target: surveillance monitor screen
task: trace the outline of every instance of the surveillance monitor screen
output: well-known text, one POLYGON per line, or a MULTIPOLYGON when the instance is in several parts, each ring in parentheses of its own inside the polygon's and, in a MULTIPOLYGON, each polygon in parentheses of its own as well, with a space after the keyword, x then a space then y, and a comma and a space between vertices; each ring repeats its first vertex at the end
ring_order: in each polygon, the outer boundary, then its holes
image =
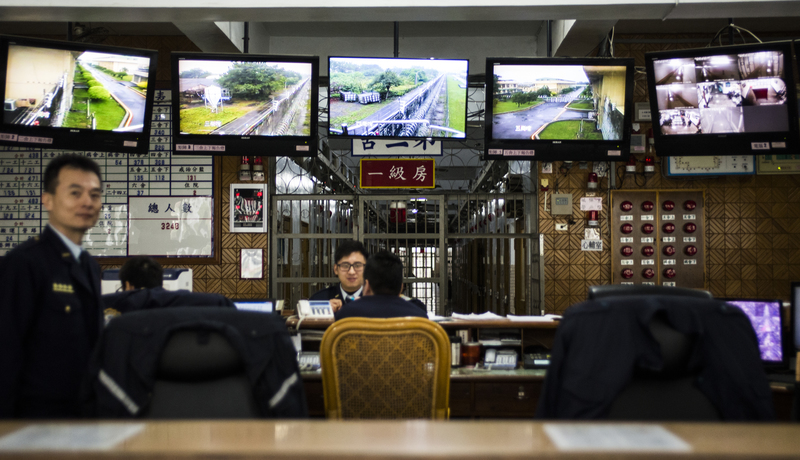
POLYGON ((658 52, 646 54, 647 76, 656 152, 660 155, 749 155, 790 154, 798 143, 797 101, 793 73, 791 42, 773 42, 723 47, 658 52))
POLYGON ((467 94, 468 60, 408 59, 388 58, 329 57, 329 97, 330 135, 355 137, 372 136, 388 138, 465 138, 467 94))
POLYGON ((692 58, 660 59, 653 61, 659 117, 658 121, 661 133, 665 135, 689 135, 703 133, 727 133, 773 131, 787 131, 789 124, 787 101, 787 84, 783 72, 785 60, 789 57, 778 51, 761 51, 751 53, 706 55, 692 58))
POLYGON ((180 91, 180 132, 187 134, 225 135, 240 136, 311 136, 310 119, 317 114, 311 114, 312 64, 305 62, 246 62, 234 60, 194 60, 186 59, 178 62, 180 91))
POLYGON ((148 87, 155 76, 156 52, 152 51, 70 42, 5 36, 0 38, 0 54, 4 68, 0 79, 4 102, 1 134, 0 139, 8 145, 32 145, 51 148, 70 148, 127 152, 138 152, 147 148, 154 90, 148 87))
POLYGON ((516 65, 493 65, 492 120, 492 139, 595 140, 619 140, 623 139, 626 84, 626 67, 610 65, 569 65, 514 64, 516 65))
POLYGON ((733 305, 741 309, 749 319, 756 333, 762 361, 766 364, 774 364, 779 365, 784 363, 781 311, 781 301, 777 300, 733 299, 725 299, 726 303, 733 305))

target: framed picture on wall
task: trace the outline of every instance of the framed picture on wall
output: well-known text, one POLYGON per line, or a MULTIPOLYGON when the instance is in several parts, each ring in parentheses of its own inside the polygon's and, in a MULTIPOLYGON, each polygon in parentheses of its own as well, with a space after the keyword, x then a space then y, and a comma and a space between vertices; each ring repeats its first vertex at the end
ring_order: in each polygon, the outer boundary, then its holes
POLYGON ((263 279, 263 249, 241 249, 240 256, 240 277, 243 279, 263 279))
POLYGON ((230 232, 235 233, 267 233, 267 222, 266 213, 267 209, 266 188, 266 184, 231 184, 230 189, 230 232))

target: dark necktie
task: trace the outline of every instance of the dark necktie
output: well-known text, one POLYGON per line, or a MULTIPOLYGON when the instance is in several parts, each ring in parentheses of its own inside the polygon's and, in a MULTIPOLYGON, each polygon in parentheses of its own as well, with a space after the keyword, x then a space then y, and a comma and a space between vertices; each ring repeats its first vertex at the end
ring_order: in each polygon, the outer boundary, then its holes
POLYGON ((83 272, 89 282, 92 289, 93 289, 94 285, 92 277, 92 272, 90 264, 90 259, 91 257, 88 251, 83 250, 80 254, 79 258, 81 271, 83 272))
MULTIPOLYGON (((94 301, 87 299, 83 307, 84 318, 87 326, 87 333, 89 334, 91 343, 96 340, 98 328, 100 323, 98 309, 100 306, 94 301)), ((89 283, 90 292, 94 295, 92 296, 95 300, 99 294, 95 290, 94 281, 91 268, 91 257, 87 250, 83 250, 80 254, 79 258, 81 270, 89 283)))

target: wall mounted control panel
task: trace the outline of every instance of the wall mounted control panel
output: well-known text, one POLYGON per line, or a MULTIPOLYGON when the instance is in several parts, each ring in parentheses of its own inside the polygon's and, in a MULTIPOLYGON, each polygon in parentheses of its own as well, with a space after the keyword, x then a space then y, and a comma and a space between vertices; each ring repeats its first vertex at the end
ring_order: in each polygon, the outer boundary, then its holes
POLYGON ((704 237, 705 231, 704 214, 705 212, 703 190, 678 190, 674 191, 612 191, 611 200, 612 284, 633 284, 658 285, 705 289, 704 270, 704 237))

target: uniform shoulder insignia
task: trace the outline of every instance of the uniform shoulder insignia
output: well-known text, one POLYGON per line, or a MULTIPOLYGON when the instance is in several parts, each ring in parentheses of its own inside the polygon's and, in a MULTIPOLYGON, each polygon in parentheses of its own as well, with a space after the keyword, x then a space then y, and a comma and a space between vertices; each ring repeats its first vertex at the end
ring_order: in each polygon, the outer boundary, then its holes
POLYGON ((72 254, 69 252, 63 252, 62 255, 62 257, 67 258, 65 257, 70 257, 72 254))
POLYGON ((72 285, 71 284, 61 283, 53 283, 53 292, 70 294, 74 294, 74 289, 72 285))

